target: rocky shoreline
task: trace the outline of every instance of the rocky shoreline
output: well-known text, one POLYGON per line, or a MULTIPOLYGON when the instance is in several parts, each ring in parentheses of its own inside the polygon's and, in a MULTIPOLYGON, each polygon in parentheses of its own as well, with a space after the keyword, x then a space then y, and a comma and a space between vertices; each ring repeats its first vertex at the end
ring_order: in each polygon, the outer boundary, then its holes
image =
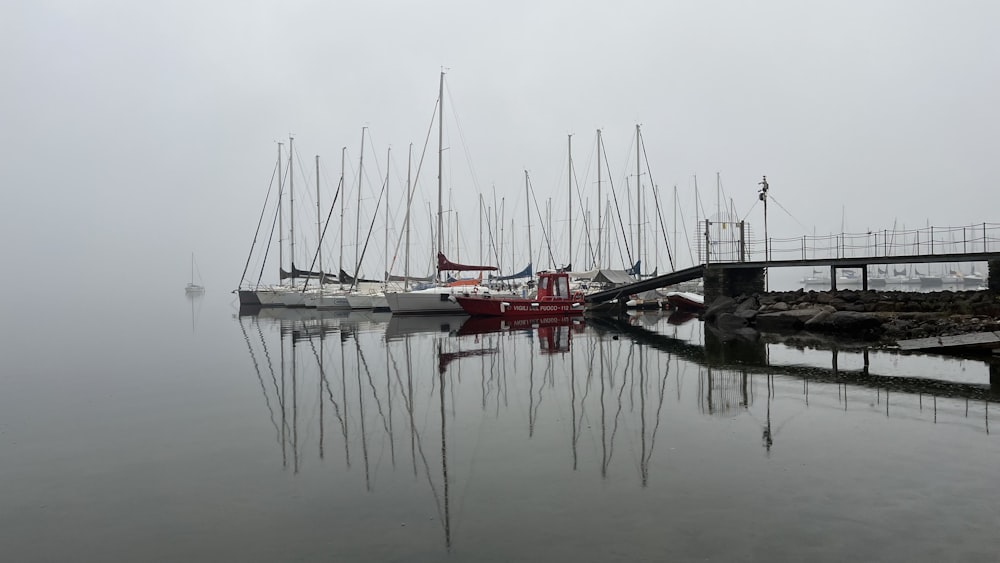
POLYGON ((747 336, 760 332, 779 333, 807 332, 864 341, 871 345, 891 346, 900 340, 1000 330, 1000 295, 990 291, 944 291, 925 293, 893 291, 865 291, 845 290, 830 292, 797 290, 788 292, 774 292, 742 296, 736 298, 722 297, 715 299, 702 315, 705 322, 721 332, 741 333, 747 336))

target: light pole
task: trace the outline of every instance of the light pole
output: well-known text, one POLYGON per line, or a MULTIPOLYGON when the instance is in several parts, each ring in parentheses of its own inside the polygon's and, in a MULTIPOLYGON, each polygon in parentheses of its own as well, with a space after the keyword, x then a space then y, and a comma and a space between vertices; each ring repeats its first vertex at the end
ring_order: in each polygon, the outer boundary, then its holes
MULTIPOLYGON (((763 202, 764 206, 764 228, 765 262, 769 262, 767 215, 767 195, 769 187, 766 177, 766 175, 764 175, 761 182, 758 183, 761 187, 758 194, 759 200, 763 202)), ((767 270, 765 266, 765 291, 768 290, 767 270)))

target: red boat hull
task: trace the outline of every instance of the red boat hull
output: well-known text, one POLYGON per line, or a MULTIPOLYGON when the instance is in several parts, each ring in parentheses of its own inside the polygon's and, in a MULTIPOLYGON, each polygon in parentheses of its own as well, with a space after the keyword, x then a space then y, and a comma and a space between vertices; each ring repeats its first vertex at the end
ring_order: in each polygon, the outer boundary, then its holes
POLYGON ((495 298, 476 296, 455 296, 456 300, 468 314, 475 316, 484 316, 510 318, 521 318, 540 317, 558 315, 582 315, 584 311, 584 304, 582 300, 570 299, 555 299, 537 300, 518 298, 495 298))

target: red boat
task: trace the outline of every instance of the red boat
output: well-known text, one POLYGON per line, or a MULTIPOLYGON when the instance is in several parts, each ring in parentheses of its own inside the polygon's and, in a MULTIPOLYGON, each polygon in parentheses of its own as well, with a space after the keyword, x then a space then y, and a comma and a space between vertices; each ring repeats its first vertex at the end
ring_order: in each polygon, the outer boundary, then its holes
POLYGON ((534 299, 472 295, 466 296, 455 296, 456 300, 468 314, 475 316, 486 316, 512 318, 576 315, 583 314, 584 310, 583 294, 571 294, 569 288, 569 275, 563 272, 544 272, 539 274, 537 295, 534 299))

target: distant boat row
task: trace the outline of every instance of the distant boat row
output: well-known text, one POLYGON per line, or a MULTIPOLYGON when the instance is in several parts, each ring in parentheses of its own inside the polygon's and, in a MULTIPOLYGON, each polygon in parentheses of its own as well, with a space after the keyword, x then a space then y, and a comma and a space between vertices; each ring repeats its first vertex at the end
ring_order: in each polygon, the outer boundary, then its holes
MULTIPOLYGON (((910 271, 904 269, 900 270, 894 268, 891 276, 881 270, 868 276, 868 283, 869 287, 913 285, 928 287, 959 285, 977 287, 985 284, 987 277, 973 268, 967 275, 955 270, 939 275, 925 274, 914 268, 910 271)), ((800 283, 807 286, 831 286, 831 277, 823 270, 813 269, 810 275, 801 279, 800 283)), ((861 285, 863 280, 861 275, 854 270, 846 269, 837 278, 837 286, 861 285)))

